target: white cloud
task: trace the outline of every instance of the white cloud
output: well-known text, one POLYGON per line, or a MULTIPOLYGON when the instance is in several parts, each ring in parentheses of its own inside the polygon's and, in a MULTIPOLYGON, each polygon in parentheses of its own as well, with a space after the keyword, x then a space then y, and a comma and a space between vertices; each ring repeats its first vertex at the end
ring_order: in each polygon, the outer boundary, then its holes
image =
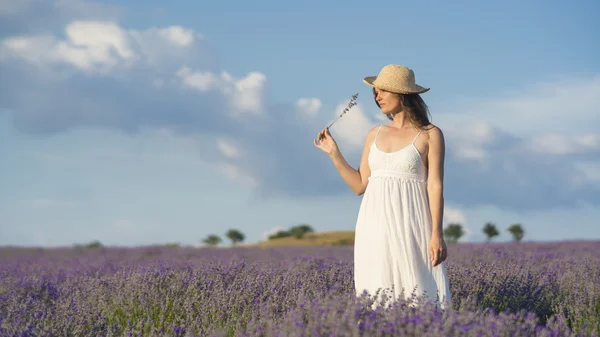
POLYGON ((172 26, 165 28, 148 30, 152 32, 156 31, 157 35, 162 37, 176 46, 182 47, 186 47, 191 45, 197 37, 202 38, 203 36, 194 32, 193 30, 185 28, 181 26, 172 26))
POLYGON ((244 185, 251 188, 256 188, 259 186, 259 182, 255 178, 248 174, 244 172, 243 168, 232 163, 227 163, 223 162, 217 164, 217 167, 231 180, 239 182, 244 185))
POLYGON ((203 35, 190 29, 175 24, 175 26, 165 27, 158 28, 154 27, 142 30, 127 30, 131 37, 132 41, 144 61, 149 65, 157 69, 162 73, 171 73, 179 68, 184 64, 193 65, 210 63, 211 57, 207 47, 207 42, 203 35))
MULTIPOLYGON (((359 104, 354 106, 340 118, 335 123, 331 128, 330 131, 335 139, 339 140, 340 146, 347 145, 351 151, 360 151, 363 147, 369 130, 375 126, 375 125, 365 113, 359 104)), ((340 115, 346 107, 348 103, 344 102, 337 105, 334 112, 334 118, 340 115)))
POLYGON ((257 113, 261 113, 263 108, 263 100, 264 88, 266 80, 266 76, 258 72, 250 72, 247 76, 236 81, 231 96, 234 106, 239 110, 257 113))
POLYGON ((161 28, 150 28, 146 30, 128 30, 111 21, 81 20, 75 20, 65 26, 65 39, 59 39, 52 35, 45 34, 37 35, 26 35, 10 37, 3 40, 0 49, 0 59, 18 58, 36 66, 51 66, 57 64, 67 64, 79 70, 88 72, 109 71, 119 66, 130 66, 143 60, 149 65, 156 66, 181 58, 181 53, 178 49, 191 47, 199 39, 203 39, 202 35, 180 26, 173 26, 161 28))
POLYGON ((176 74, 180 77, 184 85, 188 87, 196 89, 200 91, 206 91, 218 89, 221 85, 221 81, 225 81, 225 78, 221 79, 212 73, 208 72, 193 72, 189 67, 183 66, 178 70, 176 74))
POLYGON ((302 113, 311 117, 316 115, 320 109, 322 105, 322 102, 317 98, 301 98, 296 101, 296 108, 302 113))
MULTIPOLYGON (((570 172, 565 180, 569 188, 575 186, 584 187, 589 175, 576 173, 575 161, 568 161, 556 156, 577 155, 592 156, 599 151, 600 143, 597 127, 600 123, 600 115, 593 112, 600 111, 600 75, 586 77, 556 80, 503 92, 492 98, 471 98, 449 104, 455 108, 449 112, 435 116, 446 137, 447 152, 459 162, 463 170, 471 164, 471 172, 486 172, 497 179, 501 176, 507 174, 515 181, 521 181, 525 172, 547 160, 556 174, 565 175, 565 171, 570 172)), ((556 180, 563 179, 557 176, 556 180)))
POLYGON ((214 90, 220 91, 226 97, 234 110, 230 113, 235 116, 240 112, 248 112, 259 115, 264 112, 263 100, 265 87, 266 77, 264 74, 257 72, 250 72, 244 78, 236 79, 227 72, 222 72, 219 76, 211 72, 195 71, 186 66, 183 66, 175 73, 181 80, 184 86, 204 92, 214 90))
MULTIPOLYGON (((249 72, 237 78, 225 71, 197 64, 194 60, 202 59, 205 39, 194 31, 178 26, 133 30, 125 29, 112 21, 78 20, 66 25, 64 38, 46 34, 15 36, 2 41, 1 59, 13 58, 50 69, 63 76, 61 82, 42 72, 0 61, 3 73, 8 71, 15 81, 2 87, 0 99, 12 113, 20 130, 33 133, 58 132, 83 126, 92 128, 99 126, 135 132, 147 127, 169 129, 178 134, 212 139, 198 147, 199 156, 219 166, 229 178, 261 190, 262 194, 302 196, 346 191, 337 173, 311 145, 315 133, 329 122, 317 111, 323 108, 319 98, 302 98, 288 104, 269 105, 265 103, 266 76, 259 72, 249 72), (72 69, 115 75, 100 79, 96 76, 79 77, 77 82, 70 82, 72 69), (261 118, 253 125, 233 123, 231 118, 243 115, 261 118), (264 118, 286 113, 285 124, 276 118, 264 118), (219 144, 212 141, 214 133, 223 138, 219 144), (247 161, 238 160, 242 153, 247 161), (313 167, 305 163, 318 163, 313 167)), ((584 184, 591 174, 577 173, 574 164, 549 154, 596 150, 597 134, 590 131, 598 117, 588 113, 598 107, 598 77, 569 84, 569 89, 562 89, 563 82, 523 90, 514 95, 502 94, 490 100, 474 99, 460 105, 450 102, 448 106, 459 107, 452 113, 435 116, 448 138, 448 175, 450 201, 463 205, 493 204, 516 208, 547 207, 576 202, 586 194, 594 197, 596 193, 584 184), (544 127, 555 124, 568 125, 569 132, 544 127), (545 120, 548 108, 557 118, 550 123, 545 120), (546 152, 542 155, 528 147, 533 143, 546 152), (581 131, 581 139, 569 134, 581 131), (566 111, 575 113, 566 118, 566 111), (569 145, 561 148, 557 142, 569 145)), ((331 131, 352 163, 357 161, 368 131, 377 123, 387 122, 384 115, 367 113, 358 104, 336 122, 331 131)), ((348 103, 346 98, 336 106, 329 121, 338 117, 348 103)))
POLYGON ((535 152, 560 155, 578 153, 584 153, 600 149, 600 142, 598 134, 586 134, 574 136, 570 136, 563 134, 555 133, 531 137, 529 148, 535 152))
POLYGON ((229 158, 235 158, 239 156, 239 152, 238 148, 229 141, 223 139, 219 139, 218 141, 217 139, 217 147, 220 152, 225 156, 229 158))
POLYGON ((457 107, 450 113, 435 117, 443 120, 447 123, 463 124, 476 120, 484 120, 493 127, 508 131, 516 135, 524 137, 548 133, 594 132, 600 124, 600 114, 596 113, 600 108, 600 75, 595 74, 590 76, 574 78, 561 78, 554 81, 538 83, 528 87, 520 87, 507 92, 499 92, 496 97, 488 98, 470 98, 450 104, 457 107))
POLYGON ((84 71, 105 70, 113 68, 120 64, 125 64, 129 61, 134 61, 135 53, 132 49, 127 34, 117 25, 110 22, 86 21, 74 21, 65 27, 66 40, 58 40, 52 36, 46 35, 14 37, 5 39, 2 43, 0 54, 3 59, 9 56, 21 58, 37 66, 43 66, 55 63, 64 63, 84 71))
POLYGON ((92 56, 101 59, 108 59, 111 57, 110 53, 116 53, 120 59, 126 60, 133 57, 134 53, 131 49, 128 34, 119 26, 113 22, 91 21, 75 21, 66 26, 65 30, 69 44, 75 47, 84 47, 92 56))
POLYGON ((470 127, 471 131, 470 135, 472 140, 481 143, 487 143, 493 139, 493 129, 488 123, 481 121, 473 123, 470 127))
POLYGON ((445 206, 444 211, 444 223, 448 224, 453 223, 459 223, 463 225, 463 227, 466 222, 466 217, 464 213, 458 208, 456 208, 445 206))
POLYGON ((490 154, 487 147, 499 138, 498 130, 496 130, 486 121, 476 120, 466 124, 449 123, 441 126, 446 138, 447 147, 456 154, 458 158, 484 163, 489 158, 490 154))
POLYGON ((3 40, 0 46, 0 60, 5 60, 12 57, 20 58, 27 62, 40 67, 50 61, 55 61, 56 55, 55 56, 56 41, 52 35, 39 35, 39 36, 23 37, 14 37, 3 40))
POLYGON ((455 149, 456 155, 460 158, 471 160, 476 160, 481 161, 485 159, 489 155, 484 149, 473 144, 465 144, 455 149))

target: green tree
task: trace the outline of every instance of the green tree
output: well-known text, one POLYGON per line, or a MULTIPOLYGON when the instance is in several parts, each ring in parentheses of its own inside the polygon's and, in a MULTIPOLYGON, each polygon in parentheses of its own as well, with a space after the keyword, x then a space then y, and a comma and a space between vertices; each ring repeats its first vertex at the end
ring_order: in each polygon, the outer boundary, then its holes
POLYGON ((268 239, 271 240, 275 239, 289 237, 293 234, 288 231, 279 231, 269 236, 268 239))
POLYGON ((462 225, 458 223, 452 223, 447 225, 443 232, 443 236, 447 238, 449 243, 457 243, 460 238, 464 235, 464 231, 462 225))
POLYGON ((487 222, 483 228, 483 233, 487 235, 488 239, 487 237, 488 242, 492 240, 493 238, 494 237, 499 235, 499 233, 494 223, 490 222, 487 222))
POLYGON ((524 236, 524 230, 521 224, 516 223, 511 225, 510 225, 507 230, 509 232, 512 234, 514 241, 520 242, 524 236))
POLYGON ((298 239, 299 239, 303 238, 305 234, 309 233, 314 232, 313 228, 310 226, 306 224, 302 224, 302 225, 295 226, 290 229, 289 232, 290 233, 298 239))
POLYGON ((103 245, 100 241, 96 240, 86 244, 85 247, 88 248, 102 248, 103 246, 103 245))
POLYGON ((239 242, 243 242, 245 238, 245 235, 240 231, 236 229, 231 229, 227 231, 226 236, 231 240, 233 245, 235 245, 239 242))
POLYGON ((222 241, 221 237, 220 237, 217 235, 216 235, 213 234, 209 235, 201 241, 204 243, 211 246, 215 246, 221 243, 222 241))

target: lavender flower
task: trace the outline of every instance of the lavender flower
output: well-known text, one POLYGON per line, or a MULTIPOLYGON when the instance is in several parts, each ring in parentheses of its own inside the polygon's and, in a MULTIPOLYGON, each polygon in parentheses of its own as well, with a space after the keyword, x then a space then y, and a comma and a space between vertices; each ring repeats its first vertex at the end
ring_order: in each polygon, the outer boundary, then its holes
MULTIPOLYGON (((339 116, 326 127, 328 129, 338 120, 345 114, 354 106, 357 105, 356 100, 358 96, 358 92, 351 97, 351 98, 347 106, 346 107, 339 116)), ((319 143, 323 137, 320 137, 320 139, 316 139, 316 142, 319 143)))
POLYGON ((0 336, 349 336, 584 336, 600 336, 600 242, 569 242, 565 243, 504 243, 451 245, 447 265, 453 299, 452 307, 444 310, 423 298, 418 307, 412 307, 402 299, 385 299, 382 307, 371 310, 372 297, 366 295, 356 298, 354 294, 352 247, 210 248, 159 247, 84 249, 32 249, 0 248, 0 336))
POLYGON ((358 96, 358 93, 357 93, 353 95, 349 102, 347 106, 338 117, 327 126, 327 128, 329 128, 340 118, 346 113, 354 106, 357 105, 356 100, 358 96))

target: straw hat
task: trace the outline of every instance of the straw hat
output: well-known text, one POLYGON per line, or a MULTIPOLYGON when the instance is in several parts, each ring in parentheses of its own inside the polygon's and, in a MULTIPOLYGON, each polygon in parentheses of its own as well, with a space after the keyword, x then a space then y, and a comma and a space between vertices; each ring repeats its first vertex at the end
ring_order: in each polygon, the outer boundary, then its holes
POLYGON ((368 85, 377 88, 391 92, 402 94, 419 94, 427 92, 431 88, 425 88, 415 83, 415 75, 412 69, 399 65, 391 64, 383 67, 378 76, 369 76, 364 78, 363 82, 368 85))

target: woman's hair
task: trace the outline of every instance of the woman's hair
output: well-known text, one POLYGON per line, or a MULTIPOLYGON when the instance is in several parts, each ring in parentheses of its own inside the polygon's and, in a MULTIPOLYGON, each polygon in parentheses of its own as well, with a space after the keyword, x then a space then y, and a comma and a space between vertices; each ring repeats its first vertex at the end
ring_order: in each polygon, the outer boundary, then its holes
MULTIPOLYGON (((431 124, 429 119, 431 116, 427 105, 424 101, 419 94, 396 94, 396 95, 400 96, 402 101, 403 109, 406 113, 407 117, 412 124, 422 129, 431 124)), ((377 94, 375 88, 373 88, 373 92, 374 98, 376 105, 381 108, 376 99, 377 94)), ((388 120, 393 120, 393 114, 387 114, 388 120)))

